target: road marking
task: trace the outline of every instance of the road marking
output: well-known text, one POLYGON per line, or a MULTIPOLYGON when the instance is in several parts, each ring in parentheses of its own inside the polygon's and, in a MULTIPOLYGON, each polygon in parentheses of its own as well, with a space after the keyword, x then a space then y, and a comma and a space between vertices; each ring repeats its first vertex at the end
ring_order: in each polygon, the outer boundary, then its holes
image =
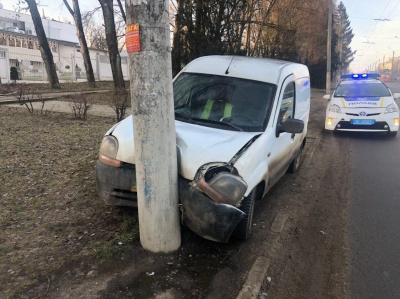
POLYGON ((258 257, 252 267, 248 274, 246 281, 243 286, 239 294, 235 299, 249 299, 254 298, 254 299, 258 298, 258 294, 265 277, 265 275, 269 267, 270 263, 270 259, 263 257, 258 257))

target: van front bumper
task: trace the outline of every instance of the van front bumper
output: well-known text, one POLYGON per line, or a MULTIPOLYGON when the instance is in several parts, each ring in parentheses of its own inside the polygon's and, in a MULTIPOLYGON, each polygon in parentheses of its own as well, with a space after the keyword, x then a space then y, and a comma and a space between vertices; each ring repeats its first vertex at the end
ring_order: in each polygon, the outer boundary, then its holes
POLYGON ((96 183, 99 197, 109 205, 126 206, 137 207, 136 179, 135 166, 131 164, 124 163, 121 167, 114 167, 106 165, 97 160, 96 165, 96 183))
POLYGON ((191 185, 189 181, 188 181, 179 176, 179 191, 181 215, 182 223, 195 233, 203 238, 214 241, 223 243, 227 243, 232 233, 238 224, 244 217, 245 213, 236 207, 226 204, 219 204, 213 201, 199 190, 191 185))

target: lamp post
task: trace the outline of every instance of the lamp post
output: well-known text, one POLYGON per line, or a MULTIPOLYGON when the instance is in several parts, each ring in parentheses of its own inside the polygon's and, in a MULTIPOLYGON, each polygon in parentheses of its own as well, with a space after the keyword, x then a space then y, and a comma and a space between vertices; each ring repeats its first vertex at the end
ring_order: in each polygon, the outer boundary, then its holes
MULTIPOLYGON (((392 81, 393 81, 394 73, 394 60, 395 52, 393 49, 392 58, 391 64, 390 75, 389 80, 392 81)), ((391 50, 392 50, 389 46, 388 48, 391 50)))
POLYGON ((327 59, 326 80, 326 94, 330 94, 331 90, 331 48, 332 28, 332 12, 333 8, 332 7, 332 1, 328 0, 328 24, 327 45, 327 59))

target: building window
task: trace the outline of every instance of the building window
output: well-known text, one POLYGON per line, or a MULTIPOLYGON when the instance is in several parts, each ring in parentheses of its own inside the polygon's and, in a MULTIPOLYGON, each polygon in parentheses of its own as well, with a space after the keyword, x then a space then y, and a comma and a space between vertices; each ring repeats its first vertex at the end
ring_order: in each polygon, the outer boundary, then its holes
POLYGON ((0 58, 5 58, 6 56, 6 52, 4 51, 0 51, 0 58))
POLYGON ((57 51, 57 44, 54 42, 49 42, 49 46, 51 50, 51 51, 56 53, 57 51))
POLYGON ((11 37, 9 39, 9 46, 11 47, 15 47, 15 39, 11 37))

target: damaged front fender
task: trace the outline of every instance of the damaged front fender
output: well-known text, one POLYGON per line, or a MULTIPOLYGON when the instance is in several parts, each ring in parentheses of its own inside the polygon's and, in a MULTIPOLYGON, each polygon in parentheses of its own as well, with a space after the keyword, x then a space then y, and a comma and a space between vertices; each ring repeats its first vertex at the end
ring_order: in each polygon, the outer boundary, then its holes
POLYGON ((244 218, 245 213, 232 205, 215 203, 198 189, 192 186, 187 182, 181 180, 179 189, 180 195, 182 219, 183 224, 187 226, 191 230, 198 235, 202 237, 210 240, 224 243, 228 242, 229 238, 239 222, 244 218))

